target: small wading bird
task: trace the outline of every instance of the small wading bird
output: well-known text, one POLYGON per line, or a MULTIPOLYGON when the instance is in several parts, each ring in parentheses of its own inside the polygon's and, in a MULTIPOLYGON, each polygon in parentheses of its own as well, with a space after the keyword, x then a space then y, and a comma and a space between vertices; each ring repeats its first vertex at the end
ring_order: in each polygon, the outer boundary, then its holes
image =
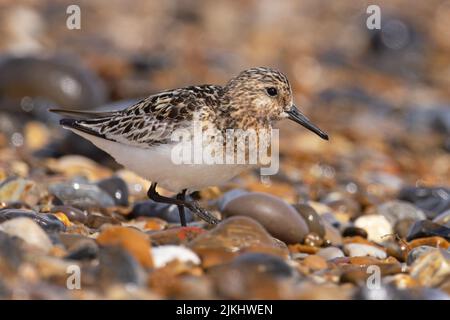
POLYGON ((280 72, 269 68, 261 67, 246 70, 230 80, 225 86, 213 85, 199 85, 164 91, 150 96, 123 110, 107 112, 87 112, 57 109, 49 109, 66 117, 60 120, 61 125, 88 140, 114 157, 116 161, 137 174, 151 181, 148 197, 154 201, 178 205, 181 224, 186 225, 184 210, 185 206, 208 223, 215 224, 218 220, 194 201, 185 199, 186 191, 195 191, 210 186, 220 184, 232 178, 251 165, 245 164, 178 164, 173 162, 172 150, 176 144, 171 137, 172 132, 181 129, 190 129, 195 115, 199 115, 200 121, 222 132, 228 129, 255 130, 271 130, 274 123, 285 118, 290 119, 314 132, 322 138, 328 140, 328 136, 299 111, 293 103, 292 91, 287 77, 280 72), (168 190, 178 193, 176 198, 162 196, 156 190, 157 184, 168 190))

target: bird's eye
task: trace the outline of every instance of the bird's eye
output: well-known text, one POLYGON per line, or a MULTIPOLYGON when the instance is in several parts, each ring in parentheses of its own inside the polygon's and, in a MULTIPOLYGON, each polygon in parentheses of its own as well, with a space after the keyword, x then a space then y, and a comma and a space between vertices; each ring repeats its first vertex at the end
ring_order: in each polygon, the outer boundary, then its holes
POLYGON ((273 97, 277 95, 277 93, 278 93, 276 88, 272 87, 270 87, 266 89, 266 91, 268 95, 273 97))

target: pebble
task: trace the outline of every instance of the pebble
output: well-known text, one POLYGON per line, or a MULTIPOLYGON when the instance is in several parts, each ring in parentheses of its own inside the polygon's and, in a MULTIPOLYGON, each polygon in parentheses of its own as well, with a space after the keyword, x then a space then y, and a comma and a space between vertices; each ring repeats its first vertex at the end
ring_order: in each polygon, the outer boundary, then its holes
POLYGON ((293 206, 297 211, 303 218, 306 223, 307 223, 309 231, 317 234, 321 237, 323 238, 325 234, 325 228, 322 219, 312 207, 308 205, 304 204, 297 204, 293 206))
POLYGON ((60 205, 58 206, 54 206, 52 207, 50 212, 53 213, 57 213, 61 212, 65 214, 70 221, 73 222, 86 223, 88 218, 89 213, 85 210, 81 210, 77 208, 69 206, 60 205))
POLYGON ((114 201, 116 206, 128 206, 129 202, 128 199, 129 195, 128 191, 128 187, 124 180, 116 176, 112 176, 114 177, 104 179, 97 182, 97 186, 104 191, 109 194, 109 195, 114 201))
POLYGON ((322 257, 326 260, 332 260, 336 258, 339 258, 344 257, 344 254, 341 249, 340 249, 336 247, 326 247, 328 248, 323 248, 319 250, 316 254, 318 256, 322 257))
POLYGON ((437 236, 447 239, 445 240, 450 240, 450 229, 442 225, 437 224, 428 220, 423 220, 421 221, 416 221, 414 225, 411 228, 407 236, 407 240, 410 241, 414 239, 425 237, 437 236))
POLYGON ((19 238, 10 236, 10 235, 0 230, 0 274, 11 274, 16 272, 20 266, 23 261, 24 255, 21 246, 21 241, 19 238))
POLYGON ((314 271, 326 269, 328 266, 328 265, 325 258, 321 256, 317 255, 309 255, 302 261, 302 265, 303 265, 314 271))
POLYGON ((399 199, 413 203, 416 206, 424 211, 428 219, 434 219, 438 215, 450 209, 450 188, 439 188, 417 187, 406 187, 399 191, 398 199, 399 199))
MULTIPOLYGON (((170 223, 180 223, 180 219, 177 205, 172 205, 161 203, 156 202, 152 200, 147 200, 145 201, 140 201, 135 203, 131 212, 128 218, 135 219, 141 217, 154 217, 162 219, 170 223)), ((185 212, 186 222, 190 222, 194 221, 194 216, 189 209, 185 208, 185 212)))
POLYGON ((30 206, 36 205, 43 193, 43 191, 34 181, 26 179, 20 178, 9 178, 4 180, 0 184, 0 202, 6 202, 4 203, 15 202, 21 202, 25 203, 30 206))
POLYGON ((343 241, 341 234, 338 229, 337 229, 331 225, 328 221, 324 220, 325 231, 325 235, 324 237, 325 241, 334 246, 338 246, 342 245, 343 241))
POLYGON ((407 264, 408 265, 412 265, 417 259, 418 258, 424 254, 434 250, 438 250, 435 247, 423 245, 414 248, 409 252, 406 260, 407 264))
POLYGON ((169 245, 163 245, 156 247, 152 248, 152 256, 154 263, 154 267, 158 268, 162 267, 175 260, 185 263, 191 263, 195 265, 199 265, 201 261, 197 254, 191 250, 183 246, 169 245))
POLYGON ((167 245, 171 244, 173 245, 186 244, 194 239, 200 235, 206 232, 205 230, 197 227, 189 226, 187 227, 181 227, 171 228, 166 230, 153 232, 148 233, 150 237, 152 244, 156 246, 163 245, 167 245))
POLYGON ((410 203, 405 201, 393 200, 394 201, 389 201, 382 204, 376 208, 376 212, 381 215, 385 216, 386 218, 391 224, 393 227, 399 221, 406 219, 412 219, 415 221, 422 220, 426 219, 425 213, 410 203))
POLYGON ((385 216, 381 215, 367 215, 359 217, 355 220, 354 225, 357 227, 364 229, 367 233, 367 239, 374 242, 379 243, 383 242, 386 236, 393 233, 393 228, 388 220, 385 216))
POLYGON ((408 218, 407 218, 397 222, 394 227, 394 233, 395 233, 401 238, 406 238, 411 228, 414 224, 416 221, 416 220, 408 218))
POLYGON ((450 276, 450 254, 447 250, 439 249, 435 249, 423 254, 416 259, 412 265, 410 272, 411 276, 419 281, 421 285, 429 287, 434 287, 440 284, 450 276))
POLYGON ((349 243, 344 245, 344 252, 351 257, 362 256, 369 256, 374 257, 378 259, 385 259, 387 256, 386 252, 376 247, 369 245, 357 243, 349 243))
POLYGON ((358 236, 367 239, 368 237, 367 231, 362 228, 353 226, 347 226, 342 233, 342 236, 345 237, 351 237, 358 236))
POLYGON ((111 196, 96 185, 82 182, 78 182, 69 182, 53 184, 49 186, 49 191, 61 200, 64 204, 76 207, 80 209, 99 208, 105 208, 115 206, 115 201, 111 196))
POLYGON ((189 247, 197 253, 201 257, 203 266, 208 267, 228 261, 242 251, 246 251, 268 253, 287 257, 288 251, 286 247, 281 246, 281 244, 273 239, 267 231, 256 221, 247 217, 237 216, 226 219, 209 231, 198 236, 189 243, 189 247))
POLYGON ((288 244, 297 243, 301 243, 304 239, 308 232, 308 227, 304 219, 296 211, 293 207, 283 200, 274 196, 268 194, 255 192, 246 193, 233 199, 226 204, 223 213, 225 217, 240 216, 244 216, 252 218, 259 222, 272 235, 288 244))
POLYGON ((450 228, 450 210, 448 210, 444 212, 437 216, 433 219, 433 222, 447 227, 450 228))
POLYGON ((99 245, 104 246, 119 246, 127 250, 143 267, 153 267, 153 261, 151 255, 151 247, 149 238, 146 234, 131 228, 116 226, 112 226, 107 228, 99 234, 96 240, 99 245))
POLYGON ((20 217, 4 222, 0 225, 2 229, 2 231, 10 235, 18 237, 23 240, 30 245, 40 249, 45 252, 47 252, 53 247, 52 243, 50 239, 44 230, 33 220, 28 218, 20 217))
POLYGON ((30 210, 22 209, 0 209, 0 223, 4 221, 13 219, 18 218, 28 218, 34 221, 42 228, 47 232, 62 232, 66 230, 66 226, 58 218, 53 215, 49 214, 39 214, 34 211, 30 210))

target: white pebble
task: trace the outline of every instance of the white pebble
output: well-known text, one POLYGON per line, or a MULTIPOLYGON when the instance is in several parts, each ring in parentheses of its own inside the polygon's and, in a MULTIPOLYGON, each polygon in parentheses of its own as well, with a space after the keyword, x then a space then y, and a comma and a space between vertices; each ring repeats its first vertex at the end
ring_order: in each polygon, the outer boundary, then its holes
POLYGON ((200 264, 200 259, 196 253, 186 247, 173 245, 163 245, 161 246, 153 247, 151 252, 153 257, 154 264, 156 268, 162 267, 172 261, 177 260, 184 262, 188 262, 192 263, 196 265, 200 264))
POLYGON ((36 222, 31 219, 23 217, 15 218, 16 219, 9 220, 1 224, 1 226, 4 232, 10 235, 19 237, 27 243, 41 249, 47 253, 53 246, 50 239, 46 233, 36 222))
POLYGON ((375 214, 373 215, 368 215, 362 216, 355 220, 354 226, 364 229, 368 235, 368 240, 373 241, 377 243, 381 243, 388 238, 385 236, 392 234, 393 230, 391 225, 385 216, 375 214))
POLYGON ((374 257, 378 259, 385 259, 387 256, 386 252, 376 247, 370 245, 357 243, 351 243, 344 245, 344 251, 351 257, 365 256, 369 256, 374 257))

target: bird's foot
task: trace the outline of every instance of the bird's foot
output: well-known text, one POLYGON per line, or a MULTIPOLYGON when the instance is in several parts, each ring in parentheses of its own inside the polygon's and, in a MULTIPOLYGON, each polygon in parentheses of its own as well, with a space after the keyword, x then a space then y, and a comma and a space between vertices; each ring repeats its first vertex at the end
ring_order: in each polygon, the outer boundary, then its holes
POLYGON ((201 207, 200 206, 196 201, 185 201, 185 206, 190 209, 191 212, 195 214, 200 218, 210 224, 214 225, 219 223, 220 221, 209 212, 201 207))

